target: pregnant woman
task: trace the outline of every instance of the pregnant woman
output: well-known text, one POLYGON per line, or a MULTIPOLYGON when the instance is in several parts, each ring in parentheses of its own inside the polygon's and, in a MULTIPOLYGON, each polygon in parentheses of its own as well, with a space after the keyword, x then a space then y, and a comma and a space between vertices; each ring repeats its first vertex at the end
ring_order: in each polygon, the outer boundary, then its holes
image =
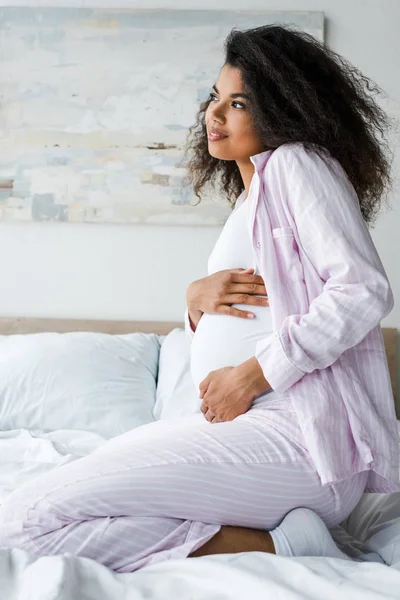
POLYGON ((226 59, 207 101, 201 107, 187 146, 193 153, 188 165, 189 178, 198 197, 205 184, 218 181, 222 191, 234 207, 208 260, 208 276, 192 283, 187 290, 186 330, 191 342, 191 373, 199 391, 200 412, 190 417, 151 423, 116 437, 91 454, 37 478, 10 495, 0 512, 0 546, 22 548, 37 556, 68 552, 94 559, 122 573, 161 561, 214 553, 255 550, 287 555, 315 554, 341 556, 327 530, 349 516, 364 491, 389 492, 400 489, 395 412, 379 322, 393 309, 392 290, 367 228, 390 181, 389 164, 379 133, 384 131, 388 120, 370 95, 374 88, 356 69, 311 36, 279 26, 266 26, 246 31, 233 30, 226 41, 226 59))

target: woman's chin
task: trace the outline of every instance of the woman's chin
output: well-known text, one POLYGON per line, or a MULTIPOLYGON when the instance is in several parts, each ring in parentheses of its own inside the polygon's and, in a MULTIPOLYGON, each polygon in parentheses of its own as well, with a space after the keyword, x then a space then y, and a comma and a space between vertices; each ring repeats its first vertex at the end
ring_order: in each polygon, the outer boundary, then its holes
POLYGON ((219 148, 214 146, 218 145, 215 143, 209 143, 208 146, 208 150, 210 155, 217 159, 222 160, 235 160, 235 158, 225 149, 219 148))

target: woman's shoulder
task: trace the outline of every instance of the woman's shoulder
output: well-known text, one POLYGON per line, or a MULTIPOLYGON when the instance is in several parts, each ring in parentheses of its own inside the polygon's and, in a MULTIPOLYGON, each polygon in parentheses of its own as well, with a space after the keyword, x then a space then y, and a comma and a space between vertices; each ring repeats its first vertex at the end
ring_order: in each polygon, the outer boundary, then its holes
POLYGON ((317 171, 333 170, 340 174, 343 170, 338 162, 329 152, 325 147, 306 147, 303 142, 290 142, 281 145, 273 151, 269 160, 266 165, 265 174, 286 175, 295 171, 300 172, 306 171, 310 174, 317 171))
POLYGON ((294 159, 307 160, 316 160, 317 157, 321 157, 332 158, 329 152, 326 148, 316 146, 313 148, 312 146, 306 147, 305 143, 301 142, 288 142, 281 145, 272 152, 270 162, 271 162, 273 158, 275 163, 281 162, 279 163, 289 162, 294 159))
POLYGON ((269 182, 270 186, 279 191, 286 187, 294 193, 300 184, 304 186, 309 190, 316 190, 322 187, 349 192, 356 197, 356 193, 350 181, 346 172, 338 160, 324 147, 305 147, 304 143, 296 142, 283 144, 274 150, 262 174, 263 179, 269 182))

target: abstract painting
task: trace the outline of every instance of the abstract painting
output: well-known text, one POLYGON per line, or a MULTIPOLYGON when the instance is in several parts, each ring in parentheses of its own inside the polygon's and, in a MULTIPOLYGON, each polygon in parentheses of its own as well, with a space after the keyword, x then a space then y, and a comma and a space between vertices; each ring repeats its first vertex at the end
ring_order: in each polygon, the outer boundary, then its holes
POLYGON ((223 63, 223 41, 234 26, 243 29, 270 23, 292 24, 323 40, 324 18, 321 12, 282 12, 183 10, 148 10, 69 8, 21 8, 0 8, 0 221, 27 221, 183 225, 222 225, 230 212, 229 203, 215 194, 210 194, 198 204, 192 189, 182 187, 185 170, 182 166, 183 150, 189 127, 193 124, 199 106, 207 97, 223 63))

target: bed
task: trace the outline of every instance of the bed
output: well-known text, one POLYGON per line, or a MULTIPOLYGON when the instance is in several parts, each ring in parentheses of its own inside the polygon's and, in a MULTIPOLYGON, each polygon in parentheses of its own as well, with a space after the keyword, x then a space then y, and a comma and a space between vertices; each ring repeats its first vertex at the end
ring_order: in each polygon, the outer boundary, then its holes
MULTIPOLYGON (((152 420, 179 417, 201 410, 189 371, 190 348, 181 322, 102 321, 59 319, 1 318, 0 324, 0 505, 13 490, 35 476, 86 455, 125 429, 141 426, 152 420)), ((317 557, 285 558, 258 552, 218 555, 169 561, 149 566, 130 574, 118 574, 91 560, 67 554, 34 559, 21 550, 0 549, 0 599, 61 600, 177 599, 273 599, 314 600, 339 598, 375 600, 400 598, 400 493, 388 495, 365 494, 349 518, 332 532, 338 545, 352 557, 364 559, 360 562, 317 557)), ((383 332, 394 395, 397 402, 396 377, 397 329, 384 327, 383 332)))

